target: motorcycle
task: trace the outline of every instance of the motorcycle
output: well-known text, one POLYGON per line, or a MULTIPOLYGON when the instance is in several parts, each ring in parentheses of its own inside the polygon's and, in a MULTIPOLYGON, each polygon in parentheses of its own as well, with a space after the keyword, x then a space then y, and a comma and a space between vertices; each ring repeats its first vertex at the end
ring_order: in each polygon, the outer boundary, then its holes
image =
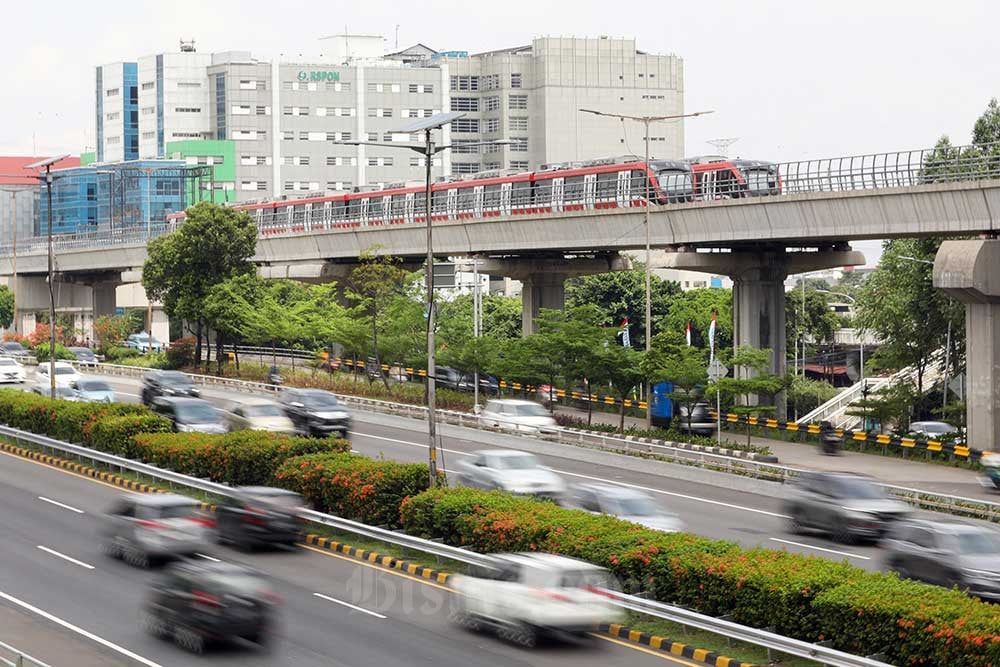
POLYGON ((842 438, 838 435, 830 422, 823 420, 820 424, 820 449, 821 453, 832 456, 839 455, 843 445, 842 438))
POLYGON ((984 452, 981 457, 980 462, 983 467, 983 474, 979 479, 981 485, 989 489, 1000 489, 1000 453, 988 452, 984 452))
POLYGON ((283 384, 283 379, 278 368, 276 366, 272 366, 269 370, 268 381, 271 384, 275 385, 279 385, 283 384))

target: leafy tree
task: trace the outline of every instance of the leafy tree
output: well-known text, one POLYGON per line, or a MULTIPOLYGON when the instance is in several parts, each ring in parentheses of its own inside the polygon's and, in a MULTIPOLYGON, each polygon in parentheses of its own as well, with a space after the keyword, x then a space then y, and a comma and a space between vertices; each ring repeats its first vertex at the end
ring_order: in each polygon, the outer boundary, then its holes
POLYGON ((520 299, 498 295, 482 295, 482 333, 500 340, 520 338, 522 333, 522 308, 520 299))
POLYGON ((251 272, 255 269, 249 260, 255 252, 257 235, 256 225, 246 213, 208 202, 200 202, 187 210, 186 222, 176 231, 153 240, 148 244, 148 255, 143 267, 142 283, 149 298, 161 301, 168 316, 197 322, 197 338, 196 359, 200 362, 205 298, 212 287, 238 274, 251 272))
POLYGON ((0 285, 0 328, 9 328, 13 322, 14 318, 15 297, 13 292, 7 285, 0 285))
POLYGON ((794 345, 800 340, 800 336, 805 335, 812 338, 814 343, 818 343, 833 340, 834 334, 841 324, 837 315, 830 310, 827 294, 808 288, 808 282, 803 302, 803 290, 799 288, 788 291, 785 297, 786 323, 786 338, 794 345))
MULTIPOLYGON (((34 349, 35 356, 38 362, 45 362, 49 361, 49 342, 45 341, 38 344, 34 349)), ((55 348, 55 358, 58 360, 72 360, 76 358, 75 354, 61 343, 57 342, 55 348)))
MULTIPOLYGON (((263 282, 255 273, 241 273, 211 287, 204 300, 203 318, 216 333, 216 357, 218 373, 222 371, 224 341, 228 339, 233 341, 253 339, 258 335, 260 324, 258 315, 265 292, 263 282)), ((239 371, 239 358, 236 354, 236 366, 239 371)))
POLYGON ((827 382, 796 376, 792 376, 787 379, 787 398, 789 405, 793 407, 795 416, 807 413, 837 395, 838 390, 827 382))
POLYGON ((595 358, 592 363, 593 375, 608 383, 614 395, 619 401, 619 431, 624 432, 625 407, 624 402, 634 391, 638 385, 644 381, 646 377, 642 369, 642 359, 645 354, 628 347, 622 346, 611 341, 606 347, 602 345, 596 351, 595 358))
MULTIPOLYGON (((363 252, 359 258, 360 262, 350 273, 347 296, 367 316, 371 332, 371 347, 376 363, 381 363, 378 337, 388 305, 392 298, 402 293, 407 272, 401 267, 401 259, 388 255, 378 255, 377 248, 363 252)), ((386 384, 388 380, 384 377, 386 384)))
MULTIPOLYGON (((604 322, 617 326, 628 317, 630 339, 634 347, 645 347, 645 270, 631 270, 577 277, 566 282, 566 307, 590 305, 596 306, 601 314, 604 322)), ((654 336, 659 322, 667 313, 670 303, 680 292, 679 285, 673 281, 666 281, 653 274, 651 280, 651 311, 654 336)))
POLYGON ((713 312, 718 312, 716 330, 715 348, 717 354, 731 348, 733 343, 732 314, 732 290, 717 288, 706 288, 686 291, 672 299, 666 314, 659 323, 658 331, 673 331, 683 335, 689 321, 692 327, 692 346, 705 349, 709 348, 708 332, 713 312))
MULTIPOLYGON (((745 417, 758 416, 775 411, 775 406, 763 404, 759 402, 780 392, 785 386, 785 380, 768 372, 771 350, 741 346, 734 352, 731 362, 736 368, 735 377, 722 378, 709 385, 708 391, 714 395, 716 391, 740 401, 732 408, 735 413, 745 417)), ((747 445, 751 445, 751 428, 748 420, 747 427, 747 445)))
POLYGON ((900 428, 908 428, 911 419, 913 407, 918 397, 910 383, 903 382, 886 388, 877 394, 869 395, 851 403, 846 413, 851 416, 861 417, 865 421, 872 419, 879 423, 879 432, 884 433, 888 425, 894 423, 900 428))
POLYGON ((107 315, 97 317, 94 323, 94 333, 97 345, 99 350, 102 354, 106 354, 108 349, 126 338, 131 333, 130 324, 126 317, 117 315, 113 316, 107 315))
POLYGON ((987 108, 977 120, 974 126, 972 136, 973 144, 981 148, 987 149, 987 147, 996 150, 996 144, 1000 143, 1000 104, 998 104, 997 98, 992 98, 988 104, 987 108))

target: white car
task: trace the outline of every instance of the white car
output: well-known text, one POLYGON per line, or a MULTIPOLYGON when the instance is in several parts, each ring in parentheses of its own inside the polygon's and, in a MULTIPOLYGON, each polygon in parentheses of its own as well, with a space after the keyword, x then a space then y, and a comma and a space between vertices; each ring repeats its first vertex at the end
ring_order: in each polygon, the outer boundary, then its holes
POLYGON ((534 647, 540 635, 566 633, 583 635, 603 623, 619 623, 623 621, 623 612, 613 604, 605 590, 614 590, 612 578, 607 569, 579 560, 546 553, 498 554, 499 570, 480 568, 470 576, 456 575, 450 582, 454 591, 452 620, 470 631, 492 626, 500 638, 527 647, 534 647))
MULTIPOLYGON (((55 376, 57 384, 62 384, 69 385, 80 380, 81 376, 73 365, 64 361, 55 361, 55 376)), ((50 362, 41 362, 37 368, 35 373, 37 382, 47 384, 49 381, 50 362)))
POLYGON ((26 375, 24 367, 12 357, 0 357, 0 383, 7 383, 11 382, 22 383, 26 382, 26 375))
POLYGON ((226 414, 231 431, 244 430, 260 430, 294 435, 296 430, 294 423, 286 414, 282 406, 276 402, 264 399, 252 399, 233 406, 226 414))
POLYGON ((665 532, 679 532, 684 530, 684 523, 679 517, 660 508, 650 496, 638 490, 612 484, 595 483, 577 484, 570 492, 564 506, 575 509, 580 509, 595 514, 605 514, 649 528, 665 532))
POLYGON ((566 485, 562 478, 547 467, 542 466, 536 457, 529 453, 515 450, 485 450, 458 462, 456 473, 459 482, 467 486, 489 490, 498 489, 517 494, 537 496, 559 500, 566 490, 566 485))
MULTIPOLYGON (((76 392, 70 384, 57 383, 55 397, 57 399, 77 402, 79 398, 76 392)), ((37 381, 33 387, 32 391, 44 397, 51 397, 51 388, 48 379, 47 379, 37 381)))
POLYGON ((493 399, 488 401, 480 415, 485 425, 506 430, 522 433, 535 434, 556 429, 557 425, 550 413, 541 405, 532 401, 516 399, 493 399))

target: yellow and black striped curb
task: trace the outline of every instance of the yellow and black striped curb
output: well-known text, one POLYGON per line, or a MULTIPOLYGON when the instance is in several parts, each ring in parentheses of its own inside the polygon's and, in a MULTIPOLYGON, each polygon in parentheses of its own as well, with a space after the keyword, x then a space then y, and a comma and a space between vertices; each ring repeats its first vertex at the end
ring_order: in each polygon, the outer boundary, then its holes
POLYGON ((61 468, 130 490, 146 493, 164 493, 165 491, 152 485, 125 478, 106 471, 102 471, 83 464, 29 449, 22 448, 5 442, 0 442, 0 451, 5 451, 25 458, 29 458, 52 466, 61 468))
POLYGON ((663 652, 701 662, 714 667, 756 667, 755 665, 724 656, 665 638, 638 631, 618 624, 601 624, 598 629, 604 633, 617 638, 644 645, 663 652))
POLYGON ((349 556, 353 558, 404 572, 413 576, 442 584, 446 584, 451 577, 450 573, 438 571, 432 568, 368 550, 358 548, 313 534, 308 534, 305 539, 306 544, 349 556))

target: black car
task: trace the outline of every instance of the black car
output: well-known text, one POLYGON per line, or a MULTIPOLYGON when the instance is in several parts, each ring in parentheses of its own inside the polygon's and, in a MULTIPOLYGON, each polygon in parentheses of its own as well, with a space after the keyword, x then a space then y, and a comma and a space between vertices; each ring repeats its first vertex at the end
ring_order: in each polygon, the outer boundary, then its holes
POLYGON ((86 347, 80 347, 74 346, 67 349, 74 354, 77 361, 89 365, 95 365, 98 363, 98 359, 92 350, 86 347))
POLYGON ((218 506, 217 519, 218 541, 233 544, 242 549, 248 549, 261 545, 281 544, 292 545, 302 539, 304 522, 301 513, 305 506, 303 498, 298 494, 288 490, 268 487, 244 487, 235 489, 235 495, 228 497, 218 506))
POLYGON ((280 599, 273 591, 268 580, 258 572, 240 565, 222 562, 185 561, 170 566, 162 578, 153 584, 147 596, 141 616, 141 622, 147 632, 156 637, 170 639, 183 648, 195 653, 203 653, 211 641, 222 641, 240 638, 262 645, 267 644, 275 621, 275 608, 280 599))
POLYGON ((435 369, 435 383, 437 388, 442 388, 458 390, 462 375, 459 371, 453 368, 445 366, 437 366, 435 369))
POLYGON ((290 388, 282 391, 279 398, 287 416, 292 420, 297 431, 308 436, 319 437, 334 436, 347 439, 350 426, 350 415, 331 392, 315 389, 294 389, 290 388))
POLYGON ((188 376, 178 371, 154 370, 144 375, 142 379, 141 400, 144 405, 150 405, 156 397, 174 397, 178 396, 189 397, 200 397, 200 392, 193 384, 188 376))
MULTIPOLYGON (((479 390, 482 394, 492 396, 499 395, 499 381, 493 376, 486 374, 479 374, 479 390)), ((474 374, 464 374, 459 381, 457 388, 462 391, 474 392, 476 383, 474 374)))
POLYGON ((0 355, 15 357, 23 357, 30 356, 30 351, 17 341, 8 341, 6 342, 0 342, 0 355))

